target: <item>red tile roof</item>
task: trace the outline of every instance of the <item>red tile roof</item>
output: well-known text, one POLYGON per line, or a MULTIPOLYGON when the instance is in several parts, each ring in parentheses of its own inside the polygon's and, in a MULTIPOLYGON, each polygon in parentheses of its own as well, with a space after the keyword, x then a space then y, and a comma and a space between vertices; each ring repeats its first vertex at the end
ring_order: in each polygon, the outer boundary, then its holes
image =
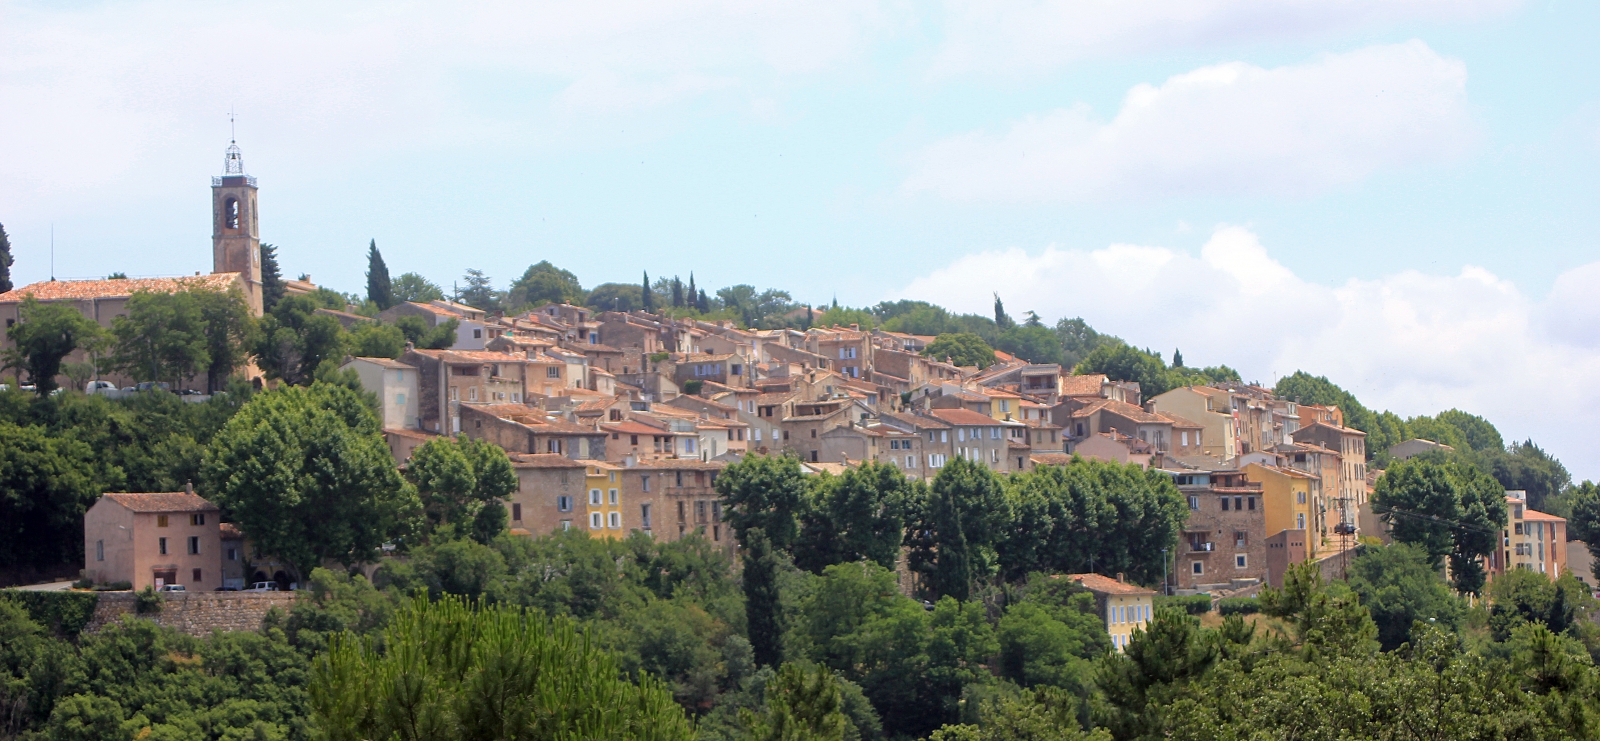
POLYGON ((145 513, 191 512, 218 511, 220 508, 199 496, 188 492, 165 492, 161 493, 107 493, 102 496, 134 512, 145 513))
POLYGON ((1115 595, 1155 595, 1154 591, 1146 589, 1097 574, 1071 574, 1066 577, 1072 579, 1092 592, 1115 595))
POLYGON ((514 468, 552 469, 571 468, 585 468, 588 462, 571 459, 561 454, 514 454, 509 454, 514 468))
POLYGON ((989 426, 1001 424, 1000 422, 986 415, 962 408, 957 409, 933 409, 929 411, 929 415, 949 424, 963 426, 989 426))
POLYGON ((1103 374, 1088 374, 1062 377, 1060 382, 1061 388, 1060 393, 1065 396, 1097 396, 1101 395, 1101 389, 1108 377, 1103 374))
POLYGON ((20 301, 29 294, 42 301, 124 298, 140 291, 172 293, 189 288, 199 288, 213 290, 225 290, 241 283, 239 273, 215 273, 206 275, 165 278, 147 278, 104 280, 70 280, 38 282, 0 294, 0 302, 20 301))

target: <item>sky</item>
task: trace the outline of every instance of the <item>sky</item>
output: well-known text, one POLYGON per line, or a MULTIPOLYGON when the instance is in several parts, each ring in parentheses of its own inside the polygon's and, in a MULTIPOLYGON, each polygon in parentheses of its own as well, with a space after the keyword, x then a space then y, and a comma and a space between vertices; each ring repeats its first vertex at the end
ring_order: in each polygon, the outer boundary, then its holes
POLYGON ((692 272, 702 287, 745 283, 788 290, 801 301, 862 305, 907 297, 986 314, 997 292, 1013 312, 1073 318, 1195 365, 1226 363, 1264 384, 1300 369, 1331 378, 1373 407, 1413 416, 1455 407, 1489 417, 1509 439, 1535 439, 1581 478, 1600 478, 1600 386, 1600 48, 1600 2, 1565 0, 1119 0, 558 2, 0 2, 0 222, 11 236, 18 284, 50 278, 69 278, 209 271, 209 177, 221 172, 232 112, 247 171, 259 179, 262 239, 277 245, 284 271, 346 292, 363 290, 366 244, 375 239, 393 273, 416 271, 447 287, 474 267, 504 286, 540 259, 574 271, 586 286, 692 272))

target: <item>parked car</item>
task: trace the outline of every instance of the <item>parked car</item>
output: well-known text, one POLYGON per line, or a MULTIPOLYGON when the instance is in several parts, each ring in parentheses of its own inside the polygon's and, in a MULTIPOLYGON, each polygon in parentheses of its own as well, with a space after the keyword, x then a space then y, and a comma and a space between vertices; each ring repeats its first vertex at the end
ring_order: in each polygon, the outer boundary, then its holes
POLYGON ((133 389, 140 392, 152 390, 171 391, 171 385, 166 382, 139 382, 133 389))
POLYGON ((260 582, 255 582, 248 588, 242 591, 259 592, 273 592, 280 591, 277 583, 273 581, 262 581, 260 582))
POLYGON ((180 584, 165 584, 157 591, 164 592, 186 592, 185 586, 180 584))
POLYGON ((86 394, 92 394, 103 393, 109 391, 117 391, 118 387, 114 384, 108 381, 92 381, 87 384, 85 391, 86 394))

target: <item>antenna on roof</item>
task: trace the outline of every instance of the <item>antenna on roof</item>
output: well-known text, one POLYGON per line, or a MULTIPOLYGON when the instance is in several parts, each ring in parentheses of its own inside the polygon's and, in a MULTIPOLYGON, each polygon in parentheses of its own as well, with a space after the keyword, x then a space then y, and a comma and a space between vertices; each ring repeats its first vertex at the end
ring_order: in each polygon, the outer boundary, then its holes
POLYGON ((230 142, 236 142, 235 115, 232 104, 230 106, 230 111, 229 115, 230 125, 230 142))
POLYGON ((51 223, 50 238, 50 281, 55 282, 54 265, 54 233, 53 222, 51 223))

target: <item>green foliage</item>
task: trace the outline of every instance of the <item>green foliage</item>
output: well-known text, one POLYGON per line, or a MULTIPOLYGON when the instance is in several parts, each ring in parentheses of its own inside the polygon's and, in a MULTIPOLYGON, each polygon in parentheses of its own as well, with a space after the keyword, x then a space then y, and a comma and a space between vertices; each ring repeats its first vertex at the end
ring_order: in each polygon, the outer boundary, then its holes
POLYGON ((1526 492, 1528 506, 1538 511, 1546 511, 1571 483, 1570 474, 1562 464, 1536 445, 1531 439, 1521 443, 1516 443, 1504 450, 1494 450, 1485 454, 1484 468, 1507 490, 1521 490, 1526 492))
POLYGON ((789 663, 782 666, 765 686, 765 706, 760 714, 744 711, 740 719, 748 729, 748 738, 754 741, 843 741, 850 726, 843 712, 839 684, 830 670, 821 666, 805 668, 797 664, 789 663))
POLYGON ((983 369, 995 363, 995 357, 992 349, 979 335, 963 332, 941 334, 925 348, 923 354, 940 361, 947 360, 956 366, 975 366, 983 369))
POLYGON ((1189 615, 1201 615, 1211 612, 1213 600, 1210 595, 1204 594, 1176 596, 1156 596, 1155 601, 1156 609, 1168 608, 1181 611, 1189 615))
POLYGON ((726 467, 715 479, 714 487, 725 504, 725 518, 739 542, 743 545, 746 531, 752 528, 762 529, 775 549, 789 549, 798 537, 798 517, 806 501, 807 485, 796 458, 785 456, 748 455, 739 461, 726 467))
POLYGON ((1104 374, 1112 380, 1136 382, 1140 384, 1141 394, 1144 398, 1151 398, 1174 388, 1175 381, 1159 356, 1146 350, 1140 350, 1120 342, 1104 342, 1087 354, 1073 370, 1077 375, 1104 374))
POLYGON ((1490 586, 1491 606, 1488 625, 1496 641, 1508 641, 1519 626, 1529 623, 1538 623, 1554 633, 1562 633, 1576 627, 1591 624, 1598 608, 1588 588, 1568 572, 1552 582, 1547 575, 1524 569, 1513 569, 1496 578, 1490 586))
MULTIPOLYGON (((348 353, 356 357, 363 357, 397 359, 405 352, 406 334, 398 326, 373 322, 359 323, 350 331, 348 341, 348 353)), ((416 317, 405 317, 411 319, 416 317)))
POLYGON ((1600 486, 1585 480, 1582 484, 1572 487, 1567 496, 1570 512, 1568 527, 1569 537, 1583 541, 1595 562, 1600 562, 1600 486))
POLYGON ((8 292, 14 288, 11 278, 10 270, 14 261, 8 237, 2 224, 0 224, 0 293, 8 292))
POLYGON ((1136 632, 1123 653, 1107 653, 1097 666, 1097 683, 1103 694, 1095 701, 1093 716, 1097 724, 1107 728, 1117 739, 1160 738, 1167 728, 1167 714, 1174 698, 1209 671, 1222 654, 1217 635, 1202 631, 1196 618, 1171 609, 1158 610, 1143 631, 1136 632))
POLYGON ((214 291, 196 289, 189 291, 198 303, 202 321, 206 358, 207 393, 214 394, 224 390, 233 374, 246 364, 250 348, 256 344, 259 328, 242 293, 238 290, 214 291))
POLYGON ((893 568, 902 544, 909 509, 913 501, 925 496, 917 491, 922 484, 912 482, 891 463, 864 462, 835 477, 825 474, 814 479, 805 513, 801 518, 802 528, 794 550, 795 564, 816 574, 830 564, 866 559, 888 568, 893 568))
POLYGON ((85 316, 70 302, 40 302, 30 294, 24 297, 19 307, 17 323, 7 329, 7 338, 13 346, 0 354, 1 367, 26 370, 39 396, 45 396, 58 387, 55 381, 64 358, 75 350, 93 351, 100 346, 105 333, 100 326, 85 316))
POLYGON ((381 641, 337 639, 313 668, 309 696, 316 722, 331 741, 379 738, 543 739, 548 738, 603 739, 621 738, 690 739, 692 727, 661 681, 645 676, 637 685, 620 677, 616 659, 580 637, 572 621, 506 607, 477 606, 449 596, 435 603, 417 597, 385 628, 381 641))
POLYGON ((514 311, 541 306, 547 303, 582 303, 587 296, 574 273, 558 268, 548 261, 542 261, 529 267, 521 277, 511 285, 507 298, 507 305, 514 311))
POLYGON ((1075 459, 1068 466, 1041 466, 1030 472, 1010 475, 1007 482, 1009 509, 1017 514, 997 544, 1003 573, 1015 580, 1030 572, 1125 574, 1136 583, 1157 583, 1162 575, 1162 550, 1173 548, 1188 514, 1187 505, 1169 475, 1113 462, 1075 459))
POLYGON ((743 583, 749 640, 755 662, 764 666, 775 666, 783 662, 782 638, 787 621, 778 584, 781 561, 764 532, 757 527, 746 531, 745 538, 747 550, 744 556, 743 583))
POLYGON ((375 239, 370 242, 368 255, 367 286, 366 298, 375 304, 380 311, 388 309, 396 303, 390 277, 389 271, 375 243, 375 239))
POLYGON ((995 348, 1032 363, 1044 364, 1053 363, 1061 363, 1064 358, 1061 344, 1058 336, 1051 330, 1040 325, 1022 325, 1012 327, 1002 332, 995 344, 995 348))
POLYGON ((445 299, 445 294, 440 287, 419 274, 414 272, 408 272, 400 275, 392 281, 391 290, 392 299, 395 304, 406 302, 426 303, 432 301, 445 299))
POLYGON ((1248 615, 1260 612, 1260 602, 1257 598, 1239 597, 1231 597, 1218 600, 1218 612, 1220 616, 1243 615, 1248 615))
POLYGON ((262 277, 263 311, 270 313, 286 293, 286 288, 278 262, 276 254, 276 248, 273 244, 263 243, 259 247, 262 277))
POLYGON ((1007 609, 996 626, 999 650, 998 674, 1026 687, 1046 685, 1068 689, 1081 696, 1093 687, 1093 667, 1091 661, 1111 648, 1109 637, 1097 612, 1093 596, 1069 579, 1053 579, 1035 573, 1030 579, 1025 598, 1007 609))
POLYGON ((1497 481, 1471 465, 1459 462, 1437 462, 1419 458, 1393 464, 1379 480, 1372 498, 1373 509, 1390 525, 1395 540, 1419 546, 1435 564, 1448 555, 1456 589, 1476 594, 1486 579, 1480 560, 1496 549, 1507 518, 1503 489, 1497 481))
POLYGON ((101 493, 97 456, 91 447, 81 440, 51 436, 40 426, 21 427, 0 421, 0 566, 27 566, 44 567, 82 557, 82 515, 101 493))
POLYGON ((459 436, 455 439, 436 438, 415 449, 404 473, 420 497, 430 531, 447 525, 481 543, 487 544, 505 529, 507 520, 504 503, 517 489, 518 481, 509 459, 501 448, 487 441, 459 436))
POLYGON ((203 492, 227 510, 260 550, 284 558, 303 575, 329 558, 349 564, 371 560, 380 544, 410 532, 420 509, 415 493, 400 477, 373 413, 359 394, 343 387, 319 383, 308 388, 288 387, 258 395, 230 419, 208 448, 200 474, 203 492))
POLYGON ((266 376, 293 385, 308 385, 312 383, 318 366, 326 360, 338 361, 345 355, 347 336, 336 317, 315 313, 321 307, 316 299, 308 295, 290 295, 280 300, 271 313, 261 318, 259 335, 252 353, 266 376))
POLYGON ((505 294, 493 288, 491 279, 480 270, 469 268, 463 278, 466 287, 457 289, 453 300, 487 312, 503 312, 506 308, 504 304, 505 294))
POLYGON ((12 603, 25 610, 29 619, 59 636, 75 637, 91 619, 100 596, 94 593, 45 591, 0 590, 0 601, 12 603))
POLYGON ((592 289, 583 303, 598 311, 617 311, 626 312, 644 309, 642 290, 639 285, 618 283, 603 283, 592 289))
POLYGON ((945 726, 930 735, 931 741, 1110 741, 1113 737, 1105 729, 1081 730, 1078 718, 1079 699, 1068 692, 1048 687, 1038 687, 1022 696, 986 699, 981 703, 980 722, 945 726))
POLYGON ((1410 638, 1413 625, 1418 621, 1435 624, 1452 631, 1458 630, 1465 614, 1465 604, 1451 592, 1433 567, 1431 557, 1419 547, 1402 543, 1386 547, 1368 547, 1350 564, 1348 582, 1370 612, 1378 630, 1378 637, 1383 650, 1394 650, 1410 638))
POLYGON ((957 456, 940 469, 926 497, 910 518, 911 568, 924 573, 924 588, 934 596, 949 595, 965 600, 974 578, 989 576, 998 566, 996 548, 1011 520, 1011 512, 1001 479, 986 466, 957 456))
POLYGON ((859 325, 862 330, 869 330, 875 328, 878 323, 877 317, 868 310, 843 307, 832 307, 816 316, 813 322, 813 326, 824 327, 859 325))
POLYGON ((1263 588, 1259 601, 1261 612, 1267 615, 1287 619, 1294 627, 1296 640, 1307 658, 1314 660, 1325 656, 1352 656, 1367 655, 1377 650, 1378 629, 1369 612, 1361 605, 1358 595, 1342 582, 1324 584, 1319 565, 1310 561, 1290 566, 1285 575, 1283 589, 1263 588))
POLYGON ((137 614, 157 614, 162 611, 164 604, 164 597, 152 586, 147 586, 136 594, 135 606, 137 614))
POLYGON ((683 394, 692 396, 698 395, 703 387, 703 381, 696 379, 692 379, 685 382, 683 386, 683 394))
POLYGON ((403 334, 405 341, 410 342, 418 349, 448 349, 455 343, 459 320, 449 319, 435 326, 429 326, 427 320, 419 316, 407 315, 396 318, 395 325, 403 334))
POLYGON ((202 312, 194 295, 187 291, 173 293, 140 291, 131 296, 127 305, 128 314, 113 319, 112 333, 115 338, 111 353, 102 363, 106 369, 125 373, 139 381, 165 381, 180 389, 182 381, 209 364, 202 312))

